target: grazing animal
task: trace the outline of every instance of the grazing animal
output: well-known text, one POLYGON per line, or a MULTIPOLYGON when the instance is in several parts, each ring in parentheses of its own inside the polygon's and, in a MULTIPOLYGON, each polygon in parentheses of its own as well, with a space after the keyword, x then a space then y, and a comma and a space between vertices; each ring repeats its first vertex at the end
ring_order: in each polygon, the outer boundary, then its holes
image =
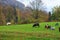
POLYGON ((48 26, 48 24, 46 24, 45 27, 46 29, 48 26))
POLYGON ((50 27, 52 26, 48 26, 48 29, 52 28, 50 27))
POLYGON ((45 26, 45 28, 49 29, 50 28, 52 27, 47 24, 45 26))
POLYGON ((35 23, 34 25, 33 23, 33 27, 34 27, 38 26, 39 28, 39 23, 35 23))
POLYGON ((45 28, 49 29, 47 28, 51 27, 47 24, 45 26, 45 28))
POLYGON ((54 30, 55 30, 55 27, 52 27, 49 29, 54 30))
POLYGON ((59 28, 59 33, 60 31, 60 26, 59 28))
POLYGON ((45 27, 46 28, 48 29, 55 30, 55 27, 51 27, 50 25, 46 24, 45 27))
POLYGON ((58 26, 59 24, 60 23, 56 23, 55 26, 58 26))
POLYGON ((11 25, 11 22, 7 22, 7 25, 11 25))

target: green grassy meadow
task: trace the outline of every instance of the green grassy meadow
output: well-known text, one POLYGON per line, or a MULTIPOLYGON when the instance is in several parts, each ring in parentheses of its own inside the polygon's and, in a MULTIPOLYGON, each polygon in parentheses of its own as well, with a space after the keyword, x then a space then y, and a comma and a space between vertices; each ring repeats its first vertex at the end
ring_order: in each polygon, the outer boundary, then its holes
POLYGON ((40 27, 39 28, 37 27, 38 28, 33 28, 32 25, 34 24, 27 24, 15 25, 10 25, 0 26, 0 40, 60 40, 60 33, 58 29, 59 26, 60 28, 60 21, 59 23, 58 21, 59 25, 57 26, 55 26, 56 22, 42 22, 41 24, 40 22, 40 27), (48 24, 56 28, 55 29, 55 30, 46 29, 45 26, 45 24, 48 24))

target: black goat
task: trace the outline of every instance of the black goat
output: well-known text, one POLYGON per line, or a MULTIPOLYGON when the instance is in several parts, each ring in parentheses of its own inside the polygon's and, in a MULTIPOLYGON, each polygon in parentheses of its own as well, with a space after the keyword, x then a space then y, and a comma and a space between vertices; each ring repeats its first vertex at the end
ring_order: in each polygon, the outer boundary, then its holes
POLYGON ((60 31, 60 26, 59 28, 59 33, 60 31))
POLYGON ((59 24, 60 23, 56 23, 55 26, 58 26, 59 24))
POLYGON ((38 26, 39 28, 39 23, 35 23, 34 25, 33 23, 33 27, 34 27, 38 26))

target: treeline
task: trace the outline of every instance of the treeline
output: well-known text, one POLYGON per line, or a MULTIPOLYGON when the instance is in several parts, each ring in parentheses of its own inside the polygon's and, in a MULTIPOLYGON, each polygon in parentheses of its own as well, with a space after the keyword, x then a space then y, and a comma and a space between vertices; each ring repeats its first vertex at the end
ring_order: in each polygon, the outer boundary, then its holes
POLYGON ((47 12, 42 10, 38 11, 39 14, 37 15, 39 16, 38 19, 36 19, 34 17, 32 14, 31 10, 29 8, 25 8, 25 9, 21 11, 19 8, 17 8, 10 6, 5 6, 7 7, 0 5, 0 25, 6 25, 7 22, 11 22, 13 24, 21 24, 32 23, 36 22, 36 20, 38 20, 38 22, 47 22, 60 21, 60 5, 59 7, 55 7, 52 12, 51 14, 51 12, 47 13, 47 12))
POLYGON ((52 9, 52 14, 50 14, 50 21, 55 22, 60 22, 60 6, 57 6, 52 9))
POLYGON ((0 25, 5 24, 8 22, 11 22, 13 24, 18 22, 18 17, 19 19, 18 15, 20 14, 17 13, 20 13, 20 10, 14 7, 8 6, 4 6, 0 5, 0 25), (19 11, 18 12, 18 10, 19 10, 19 11))
MULTIPOLYGON (((19 8, 17 8, 10 6, 4 6, 0 5, 0 25, 6 24, 7 22, 11 22, 13 24, 21 24, 28 23, 32 23, 36 21, 36 18, 35 20, 30 9, 29 8, 21 11, 19 8)), ((39 18, 37 20, 40 22, 48 21, 48 15, 46 11, 44 11, 40 10, 39 13, 39 18)))

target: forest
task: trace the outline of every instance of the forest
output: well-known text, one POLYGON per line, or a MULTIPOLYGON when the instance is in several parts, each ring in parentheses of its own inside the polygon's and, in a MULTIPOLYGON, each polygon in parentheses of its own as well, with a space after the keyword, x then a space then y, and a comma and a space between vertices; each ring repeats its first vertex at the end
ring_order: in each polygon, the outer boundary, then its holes
POLYGON ((42 10, 42 7, 41 6, 42 6, 42 1, 40 0, 39 2, 38 1, 34 1, 30 3, 31 4, 31 7, 24 7, 24 9, 22 10, 19 8, 18 7, 12 6, 11 5, 6 5, 4 6, 3 4, 0 5, 0 25, 5 25, 7 22, 11 22, 12 24, 27 24, 27 23, 33 23, 36 22, 36 20, 38 20, 38 22, 57 22, 57 21, 60 21, 60 6, 55 7, 52 9, 52 12, 47 12, 47 11, 43 10, 44 8, 42 10), (36 2, 36 4, 34 2, 36 2), (40 4, 39 6, 38 4, 40 4), (39 9, 39 8, 41 8, 39 9), (37 6, 36 5, 37 5, 37 6), (36 7, 35 6, 36 6, 36 7), (40 6, 40 7, 39 7, 40 6), (37 18, 37 19, 36 18, 37 18))

